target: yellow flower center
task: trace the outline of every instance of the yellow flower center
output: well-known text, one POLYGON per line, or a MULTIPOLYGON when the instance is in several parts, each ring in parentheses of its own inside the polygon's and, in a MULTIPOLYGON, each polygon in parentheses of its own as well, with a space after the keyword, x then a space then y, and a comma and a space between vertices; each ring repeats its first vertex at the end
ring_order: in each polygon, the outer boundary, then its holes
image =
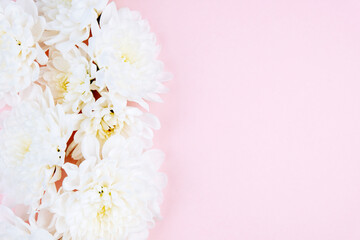
POLYGON ((21 148, 19 153, 22 159, 26 156, 24 155, 30 151, 30 147, 32 142, 30 138, 26 138, 28 139, 23 139, 22 144, 22 148, 21 148))
POLYGON ((119 121, 113 110, 110 110, 110 113, 107 114, 102 117, 100 123, 100 127, 97 132, 97 137, 104 140, 108 139, 111 136, 115 133, 119 133, 124 128, 125 124, 125 122, 119 121))
POLYGON ((106 211, 108 209, 104 206, 102 206, 102 207, 98 213, 97 214, 98 218, 102 218, 106 215, 106 211))
POLYGON ((133 62, 127 54, 122 54, 121 56, 121 60, 122 58, 124 62, 128 62, 132 64, 133 62))
POLYGON ((32 142, 31 138, 27 137, 29 136, 24 136, 20 139, 19 140, 19 145, 14 149, 16 158, 16 162, 14 162, 14 165, 17 165, 21 164, 25 157, 25 156, 29 151, 30 153, 30 149, 32 142))
POLYGON ((111 193, 107 187, 101 186, 97 188, 99 190, 97 190, 101 199, 102 203, 102 204, 100 208, 97 213, 97 216, 98 220, 104 219, 103 218, 107 215, 108 215, 111 210, 111 204, 112 206, 111 199, 111 193))
POLYGON ((56 77, 56 87, 57 91, 56 92, 58 93, 58 97, 60 101, 61 104, 64 99, 65 95, 68 91, 69 85, 69 74, 67 73, 59 73, 56 77))

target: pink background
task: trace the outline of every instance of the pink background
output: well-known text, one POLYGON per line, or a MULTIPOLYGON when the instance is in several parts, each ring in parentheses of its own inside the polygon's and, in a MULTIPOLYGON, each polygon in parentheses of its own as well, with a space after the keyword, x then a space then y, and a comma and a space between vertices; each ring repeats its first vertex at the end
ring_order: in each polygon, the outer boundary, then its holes
POLYGON ((156 133, 157 146, 166 151, 167 157, 163 170, 168 174, 169 180, 163 207, 163 218, 151 232, 150 240, 184 240, 188 239, 227 240, 360 240, 360 16, 360 1, 356 0, 271 0, 121 0, 118 4, 141 12, 144 18, 148 19, 162 46, 161 58, 176 78, 167 85, 171 90, 164 98, 165 103, 152 105, 152 109, 161 119, 164 127, 156 133))

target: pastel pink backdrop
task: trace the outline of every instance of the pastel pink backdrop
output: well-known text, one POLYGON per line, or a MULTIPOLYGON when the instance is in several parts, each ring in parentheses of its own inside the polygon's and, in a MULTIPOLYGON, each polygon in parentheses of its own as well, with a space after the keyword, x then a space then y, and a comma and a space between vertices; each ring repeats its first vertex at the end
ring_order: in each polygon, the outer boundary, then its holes
POLYGON ((163 218, 151 232, 150 240, 174 240, 195 239, 218 240, 360 240, 360 0, 304 0, 300 1, 266 0, 121 0, 118 4, 141 12, 144 18, 148 19, 162 46, 161 58, 176 77, 168 85, 170 92, 163 96, 165 103, 152 105, 152 109, 161 119, 163 127, 156 135, 156 145, 168 153, 163 168, 169 178, 163 208, 163 218))

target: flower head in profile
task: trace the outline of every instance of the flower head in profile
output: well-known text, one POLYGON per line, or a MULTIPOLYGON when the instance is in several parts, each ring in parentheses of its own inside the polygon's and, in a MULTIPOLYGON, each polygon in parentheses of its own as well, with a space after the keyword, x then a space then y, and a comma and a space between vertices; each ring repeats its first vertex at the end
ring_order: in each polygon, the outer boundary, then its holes
POLYGON ((0 193, 5 194, 4 202, 10 206, 17 204, 22 204, 30 207, 31 212, 37 207, 42 196, 48 185, 54 182, 60 178, 60 168, 64 162, 66 145, 76 123, 75 118, 71 115, 66 115, 60 106, 55 106, 49 88, 43 92, 39 86, 34 85, 30 90, 24 93, 21 104, 14 107, 2 123, 0 133, 0 193))
POLYGON ((65 51, 69 50, 75 45, 77 45, 88 38, 90 34, 90 24, 97 19, 107 4, 109 0, 37 0, 37 4, 39 11, 46 19, 46 30, 43 39, 48 46, 54 45, 59 49, 65 51))
POLYGON ((115 4, 110 3, 104 11, 100 20, 100 25, 93 24, 91 29, 93 35, 89 40, 89 54, 99 69, 96 75, 96 83, 102 89, 108 89, 111 94, 116 94, 122 96, 131 101, 137 102, 144 107, 149 108, 144 100, 157 101, 162 101, 157 94, 163 92, 165 89, 162 82, 168 80, 169 75, 164 72, 162 62, 157 59, 159 52, 159 48, 154 34, 150 32, 150 28, 146 20, 142 20, 138 12, 123 8, 117 11, 115 4))
POLYGON ((91 135, 96 137, 100 143, 101 147, 109 137, 116 135, 120 135, 126 138, 136 136, 142 139, 146 148, 151 147, 153 135, 152 129, 159 129, 160 125, 159 120, 153 115, 149 113, 144 113, 137 108, 125 105, 128 103, 124 99, 120 98, 115 98, 111 95, 104 92, 100 98, 95 103, 94 101, 89 103, 83 108, 81 121, 79 130, 75 133, 74 140, 69 147, 69 151, 75 148, 72 154, 73 158, 78 160, 82 159, 80 144, 86 135, 91 135))
POLYGON ((64 168, 68 176, 65 178, 55 206, 50 210, 55 213, 56 225, 56 236, 61 236, 63 240, 76 240, 85 239, 90 240, 105 239, 109 240, 134 239, 146 239, 148 234, 148 228, 154 224, 154 220, 160 216, 159 205, 162 200, 162 189, 166 183, 166 178, 158 169, 163 159, 163 154, 157 150, 142 152, 141 146, 142 142, 134 138, 126 139, 121 136, 113 136, 106 141, 103 151, 103 159, 99 155, 99 143, 95 137, 88 137, 83 140, 83 154, 86 160, 81 163, 79 167, 73 164, 65 163, 64 168))
POLYGON ((83 52, 77 48, 73 48, 65 53, 55 50, 51 51, 51 55, 47 66, 43 68, 43 72, 42 76, 45 81, 45 84, 49 86, 57 104, 61 104, 67 113, 79 113, 85 104, 93 100, 93 96, 90 85, 91 83, 91 67, 88 60, 83 52))
POLYGON ((34 224, 30 224, 26 223, 20 218, 15 215, 10 209, 0 204, 0 239, 7 240, 56 240, 50 233, 34 224))
POLYGON ((39 73, 39 64, 45 64, 47 59, 45 54, 38 44, 44 28, 45 22, 44 18, 38 16, 37 8, 32 0, 19 0, 17 1, 5 0, 0 2, 0 106, 6 104, 12 105, 18 98, 18 93, 27 88, 30 84, 38 79, 39 73))

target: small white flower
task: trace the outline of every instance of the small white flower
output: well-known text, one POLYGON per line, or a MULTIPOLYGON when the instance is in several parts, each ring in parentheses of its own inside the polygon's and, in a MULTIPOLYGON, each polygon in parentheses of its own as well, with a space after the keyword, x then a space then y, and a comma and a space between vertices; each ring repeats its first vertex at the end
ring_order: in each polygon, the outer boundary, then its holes
POLYGON ((104 239, 109 240, 146 239, 148 235, 148 228, 154 225, 154 220, 160 216, 159 205, 162 200, 162 189, 166 183, 166 176, 157 171, 164 157, 160 151, 153 150, 142 153, 142 149, 136 148, 142 143, 134 139, 125 140, 122 136, 112 136, 105 144, 103 154, 104 158, 100 161, 98 153, 99 145, 96 139, 89 137, 83 140, 83 153, 86 158, 78 168, 75 164, 65 163, 64 168, 68 176, 64 180, 58 199, 52 211, 55 213, 57 236, 62 236, 62 240, 79 240, 83 239, 92 240, 104 239))
POLYGON ((0 107, 5 104, 12 105, 18 98, 17 94, 29 86, 33 82, 37 80, 39 75, 39 64, 46 64, 46 56, 43 50, 39 47, 38 42, 42 34, 45 23, 44 17, 38 17, 37 9, 33 1, 29 0, 21 0, 15 1, 6 0, 0 2, 0 107))
POLYGON ((79 49, 73 48, 68 52, 63 54, 57 50, 51 51, 51 55, 48 64, 43 70, 43 77, 45 81, 45 84, 49 86, 57 104, 61 104, 67 113, 79 113, 85 104, 93 99, 93 95, 90 88, 91 78, 91 71, 89 61, 79 49))
POLYGON ((149 113, 144 113, 139 109, 134 107, 126 106, 126 101, 123 99, 115 98, 107 93, 103 92, 101 97, 95 102, 90 102, 83 108, 82 115, 82 119, 80 123, 80 127, 74 136, 74 140, 69 147, 68 151, 74 150, 72 154, 72 157, 77 160, 82 159, 80 144, 86 135, 91 135, 96 137, 102 146, 108 138, 114 135, 120 135, 126 138, 136 136, 142 139, 146 148, 151 147, 153 135, 152 129, 159 129, 160 125, 159 120, 153 115, 149 113))
POLYGON ((148 22, 141 19, 140 13, 124 8, 117 11, 114 3, 110 3, 101 15, 100 26, 96 24, 92 24, 92 32, 93 36, 89 39, 89 54, 99 69, 96 75, 96 83, 102 89, 107 88, 111 94, 117 94, 137 103, 146 108, 149 108, 144 100, 157 101, 162 101, 157 94, 163 92, 165 88, 161 82, 168 80, 169 75, 163 71, 163 63, 157 59, 159 52, 159 47, 156 43, 156 39, 154 34, 150 32, 150 28, 148 22))
POLYGON ((36 0, 37 4, 39 8, 39 12, 46 18, 46 30, 44 37, 45 44, 49 45, 54 45, 61 50, 67 50, 87 39, 88 39, 90 32, 90 24, 97 19, 107 4, 109 0, 36 0))
POLYGON ((26 223, 21 219, 14 214, 10 209, 0 204, 0 239, 5 240, 56 240, 50 233, 45 230, 40 228, 35 225, 30 225, 26 223))
POLYGON ((30 214, 35 214, 33 212, 38 205, 41 198, 48 185, 59 179, 61 173, 60 168, 64 162, 66 145, 76 123, 73 115, 66 115, 60 106, 55 106, 49 89, 46 89, 44 93, 39 86, 34 85, 28 92, 24 92, 23 101, 12 109, 8 116, 1 125, 0 136, 0 193, 4 194, 4 203, 10 206, 18 204, 22 204, 30 207, 30 214))

